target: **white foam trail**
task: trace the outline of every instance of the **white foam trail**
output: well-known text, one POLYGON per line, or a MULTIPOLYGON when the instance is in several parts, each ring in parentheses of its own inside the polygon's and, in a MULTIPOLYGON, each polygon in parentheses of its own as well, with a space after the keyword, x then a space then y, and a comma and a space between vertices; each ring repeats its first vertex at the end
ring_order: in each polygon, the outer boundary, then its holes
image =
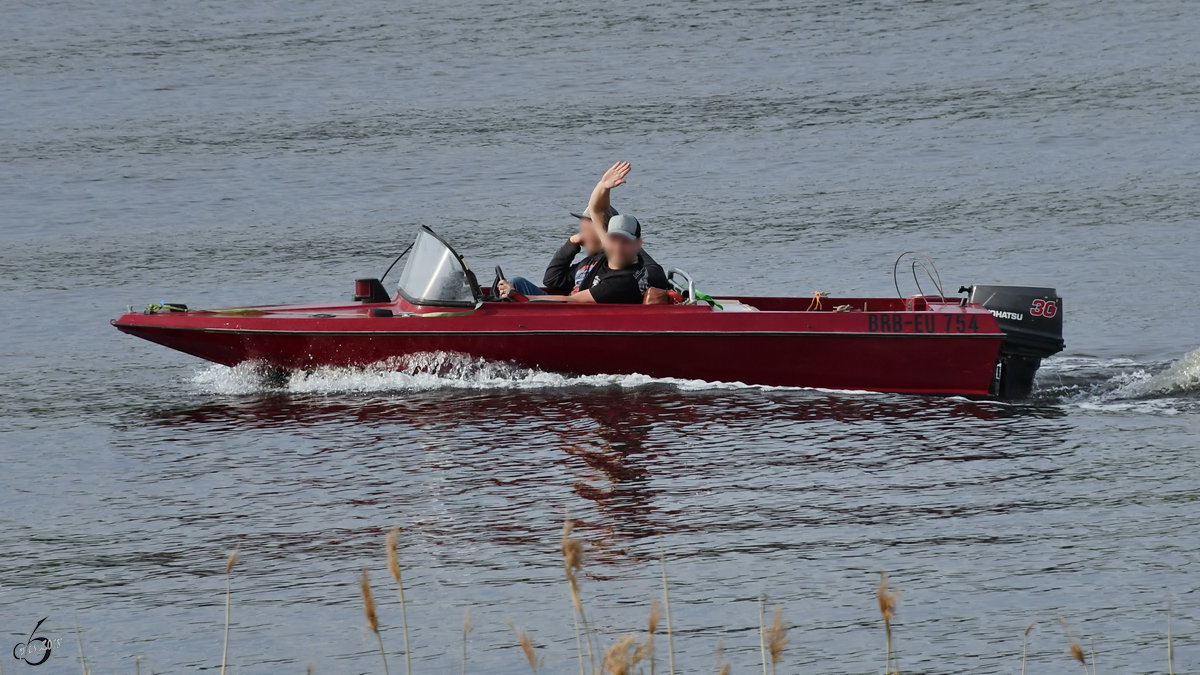
POLYGON ((244 395, 258 393, 269 389, 269 383, 266 375, 256 363, 244 363, 234 367, 229 367, 213 364, 202 367, 195 372, 191 379, 192 384, 202 392, 233 395, 244 395))
POLYGON ((1112 400, 1104 401, 1100 400, 1080 401, 1075 404, 1081 409, 1102 412, 1128 412, 1153 415, 1177 415, 1183 412, 1178 400, 1172 399, 1149 399, 1145 400, 1112 400))
POLYGON ((320 394, 335 393, 417 392, 439 389, 468 389, 473 390, 506 389, 518 390, 578 387, 614 387, 633 388, 656 385, 673 386, 685 391, 755 389, 759 390, 790 389, 672 378, 654 378, 640 374, 574 376, 548 372, 449 353, 426 353, 389 360, 361 368, 318 367, 310 371, 295 371, 283 380, 272 378, 260 364, 246 363, 232 368, 213 364, 200 368, 191 379, 191 383, 205 393, 236 395, 276 392, 320 394))
MULTIPOLYGON (((272 392, 312 394, 414 392, 442 389, 491 390, 522 390, 587 387, 624 387, 671 386, 683 391, 756 390, 761 391, 805 391, 853 396, 875 396, 867 392, 763 386, 672 378, 654 378, 639 374, 574 376, 526 368, 449 353, 426 353, 390 360, 359 368, 318 367, 310 371, 297 371, 282 379, 270 377, 259 364, 247 363, 231 368, 213 364, 200 368, 190 380, 202 392, 226 395, 244 395, 272 392)), ((1050 358, 1043 366, 1042 385, 1053 399, 1088 407, 1200 393, 1200 349, 1194 350, 1160 371, 1153 366, 1122 358, 1111 359, 1071 356, 1050 358), (1054 376, 1065 378, 1064 386, 1055 391, 1054 376)))
POLYGON ((1094 357, 1067 355, 1057 355, 1044 360, 1039 370, 1040 373, 1069 375, 1081 373, 1085 374, 1101 370, 1109 370, 1115 368, 1124 368, 1139 367, 1140 364, 1129 358, 1111 358, 1103 359, 1094 357))
POLYGON ((1200 349, 1196 349, 1168 364, 1154 364, 1140 363, 1127 359, 1102 359, 1087 357, 1057 357, 1047 361, 1043 370, 1047 376, 1040 378, 1043 389, 1051 398, 1086 410, 1171 415, 1197 409, 1197 396, 1200 392, 1200 349))
POLYGON ((1132 383, 1127 387, 1133 395, 1141 396, 1162 395, 1174 395, 1200 392, 1200 349, 1195 349, 1171 364, 1166 370, 1150 376, 1139 382, 1132 383))

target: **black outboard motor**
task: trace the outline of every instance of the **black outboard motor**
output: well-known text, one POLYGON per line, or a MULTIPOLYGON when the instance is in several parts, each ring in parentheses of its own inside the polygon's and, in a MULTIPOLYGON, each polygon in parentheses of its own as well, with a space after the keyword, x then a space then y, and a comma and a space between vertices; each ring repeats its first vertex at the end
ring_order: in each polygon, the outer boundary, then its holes
POLYGON ((1042 360, 1063 350, 1065 346, 1062 335, 1063 319, 1062 299, 1053 288, 976 285, 961 288, 960 292, 969 292, 968 301, 980 304, 991 311, 1005 335, 992 385, 992 395, 1007 400, 1028 398, 1032 390, 1033 381, 1042 360))

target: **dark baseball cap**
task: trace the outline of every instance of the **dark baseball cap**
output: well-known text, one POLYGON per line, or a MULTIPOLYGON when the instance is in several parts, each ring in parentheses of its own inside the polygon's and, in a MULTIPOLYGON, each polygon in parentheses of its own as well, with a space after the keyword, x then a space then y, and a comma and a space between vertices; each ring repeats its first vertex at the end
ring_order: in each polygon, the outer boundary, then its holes
MULTIPOLYGON (((584 218, 591 219, 587 207, 579 212, 572 212, 569 214, 576 218, 582 219, 584 218)), ((610 205, 607 212, 610 219, 620 213, 610 205)))

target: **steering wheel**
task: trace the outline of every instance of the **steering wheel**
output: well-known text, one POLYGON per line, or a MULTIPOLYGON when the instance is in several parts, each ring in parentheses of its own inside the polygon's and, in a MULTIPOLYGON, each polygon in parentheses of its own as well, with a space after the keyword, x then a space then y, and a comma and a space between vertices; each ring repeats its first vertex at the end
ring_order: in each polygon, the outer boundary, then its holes
POLYGON ((504 301, 508 298, 501 298, 499 288, 499 284, 501 280, 505 279, 504 272, 498 264, 495 268, 495 277, 491 289, 491 301, 504 301))

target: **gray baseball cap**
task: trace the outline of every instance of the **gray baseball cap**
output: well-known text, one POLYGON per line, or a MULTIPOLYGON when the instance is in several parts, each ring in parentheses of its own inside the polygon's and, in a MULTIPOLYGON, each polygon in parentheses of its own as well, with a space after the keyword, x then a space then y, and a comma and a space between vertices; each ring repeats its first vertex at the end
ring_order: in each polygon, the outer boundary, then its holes
POLYGON ((608 223, 607 232, 610 235, 619 235, 631 240, 636 240, 641 238, 641 229, 640 222, 634 217, 630 215, 618 215, 611 218, 608 223))
MULTIPOLYGON (((590 220, 591 216, 588 209, 586 208, 578 212, 572 212, 569 214, 576 218, 583 219, 585 218, 590 220)), ((611 218, 619 214, 617 210, 610 205, 608 208, 608 217, 611 218)))

